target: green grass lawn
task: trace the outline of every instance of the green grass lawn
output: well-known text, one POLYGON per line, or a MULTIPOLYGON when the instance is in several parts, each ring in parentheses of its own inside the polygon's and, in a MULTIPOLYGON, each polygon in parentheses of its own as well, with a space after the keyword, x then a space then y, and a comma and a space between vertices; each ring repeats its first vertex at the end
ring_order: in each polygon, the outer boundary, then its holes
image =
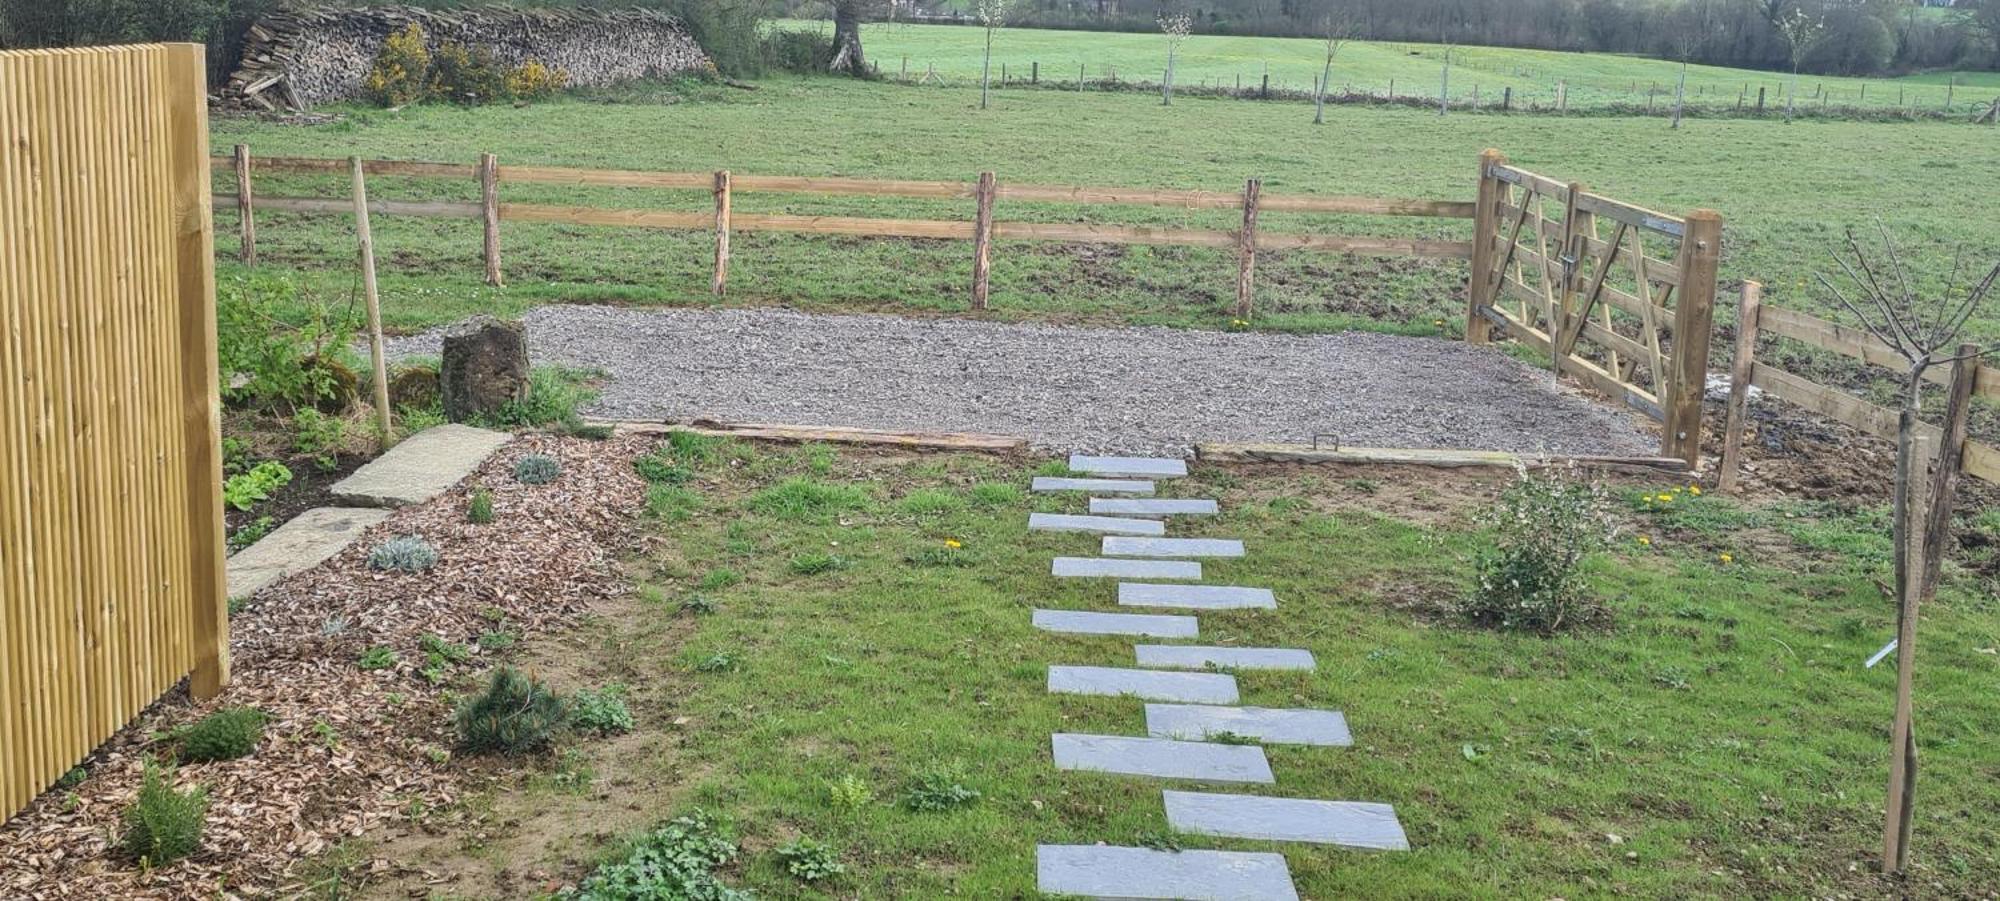
MULTIPOLYGON (((1304 897, 1870 896, 1892 888, 1870 870, 1878 853, 1893 672, 1859 665, 1892 632, 1892 609, 1875 584, 1887 563, 1880 511, 1791 504, 1750 508, 1682 493, 1666 504, 1620 500, 1631 530, 1587 574, 1609 620, 1557 639, 1465 627, 1446 610, 1467 587, 1479 538, 1469 519, 1500 484, 1501 476, 1393 470, 1201 468, 1172 494, 1220 498, 1220 518, 1172 524, 1174 534, 1244 538, 1249 556, 1211 564, 1208 582, 1273 587, 1279 609, 1201 614, 1202 642, 1310 648, 1317 672, 1239 674, 1246 705, 1343 709, 1356 736, 1353 748, 1271 747, 1276 784, 1251 793, 1394 803, 1414 850, 1381 854, 1169 834, 1155 780, 1056 771, 1049 758, 1051 732, 1142 734, 1139 701, 1047 695, 1048 664, 1130 665, 1129 639, 1055 636, 1030 629, 1031 608, 1115 610, 1111 581, 1051 579, 1051 556, 1092 552, 1095 537, 1027 533, 1029 511, 1081 511, 1081 499, 1027 495, 1032 463, 969 455, 895 455, 706 442, 686 445, 655 490, 653 548, 633 561, 639 598, 563 644, 563 668, 635 686, 636 741, 582 751, 597 788, 532 787, 494 799, 457 854, 523 836, 575 876, 594 855, 616 856, 616 835, 699 808, 730 822, 746 853, 724 878, 772 897, 1017 897, 1032 894, 1037 842, 1282 850, 1304 897), (848 873, 809 889, 786 876, 772 849, 802 835, 834 844, 848 873), (920 775, 943 768, 980 799, 943 813, 909 810, 905 796, 920 775), (601 799, 580 848, 533 817, 567 791, 601 799), (842 784, 864 803, 835 803, 830 787, 842 784)), ((1917 712, 1923 763, 1912 882, 1924 895, 1978 895, 2000 874, 2000 811, 1995 792, 2000 620, 1989 585, 1957 571, 1923 621, 1917 712)), ((516 874, 552 864, 513 852, 487 864, 516 874)))
MULTIPOLYGON (((1760 278, 1770 286, 1767 302, 1829 314, 1829 305, 1806 289, 1845 227, 1882 222, 1905 238, 1910 259, 1941 276, 1957 243, 1982 260, 2000 253, 2000 236, 1987 201, 2000 187, 2000 145, 1990 129, 1943 123, 1693 121, 1677 132, 1655 118, 1435 115, 1412 109, 1341 107, 1319 128, 1300 105, 1190 98, 1166 109, 1136 94, 1004 92, 980 112, 975 91, 777 77, 751 91, 696 85, 626 92, 610 103, 575 98, 523 108, 347 110, 341 122, 310 127, 219 116, 211 128, 218 153, 241 141, 258 154, 473 161, 482 150, 515 164, 970 180, 989 167, 1005 182, 1240 190, 1245 177, 1261 176, 1268 192, 1470 199, 1477 153, 1496 146, 1523 166, 1666 212, 1715 207, 1726 217, 1723 279, 1760 278)), ((507 314, 552 301, 706 304, 711 241, 708 234, 510 223, 502 228, 508 288, 481 286, 476 222, 379 216, 374 222, 388 324, 410 330, 481 311, 507 314)), ((992 304, 1002 317, 1223 326, 1233 297, 1233 257, 1212 249, 1002 244, 995 251, 992 304)), ((838 310, 959 311, 966 305, 971 259, 966 243, 749 234, 735 238, 730 302, 838 310)), ((1271 252, 1260 260, 1257 327, 1324 330, 1365 325, 1413 332, 1454 333, 1462 313, 1463 264, 1271 252)), ((347 217, 264 214, 258 228, 265 261, 341 293, 358 286, 347 217)), ((739 194, 737 210, 971 218, 970 202, 739 194)), ((1001 204, 1000 218, 1234 228, 1229 211, 1001 204)), ((707 209, 707 192, 505 185, 506 201, 707 209)), ((1466 221, 1265 214, 1264 229, 1466 238, 1466 221)), ((374 179, 378 197, 476 199, 472 183, 374 179)), ((259 192, 345 197, 340 180, 260 178, 259 192)), ((218 209, 219 254, 232 250, 233 212, 218 209)), ((1978 336, 2000 337, 2000 318, 1988 314, 1973 326, 1978 336)))
MULTIPOLYGON (((1662 109, 1668 107, 1681 66, 1672 61, 1617 54, 1461 46, 1452 48, 1451 97, 1457 102, 1469 102, 1476 84, 1483 102, 1497 103, 1503 89, 1512 87, 1515 103, 1554 106, 1557 81, 1568 83, 1570 109, 1583 109, 1612 103, 1644 105, 1653 90, 1662 109)), ((997 84, 1004 63, 1010 79, 1026 80, 1037 62, 1042 80, 1075 82, 1081 67, 1087 80, 1160 81, 1165 65, 1166 42, 1160 34, 1003 28, 995 37, 991 76, 997 84)), ((1176 84, 1257 87, 1268 70, 1273 88, 1309 91, 1322 72, 1325 44, 1316 39, 1199 35, 1187 39, 1176 64, 1176 84)), ((886 76, 901 76, 905 59, 912 79, 932 68, 954 84, 978 84, 985 34, 977 27, 880 23, 863 26, 864 51, 886 76)), ((1959 72, 1897 78, 1848 78, 1801 75, 1798 84, 1801 105, 1817 105, 1823 89, 1829 104, 1895 108, 1912 104, 1925 109, 1942 108, 1953 79, 1959 88, 1949 92, 1955 109, 1992 102, 2000 72, 1959 72)), ((1437 97, 1445 48, 1436 44, 1353 41, 1340 49, 1330 83, 1336 89, 1385 95, 1393 85, 1397 96, 1437 97)), ((1753 106, 1759 88, 1766 89, 1768 105, 1782 108, 1789 73, 1690 65, 1687 89, 1690 104, 1733 107, 1742 92, 1753 106)), ((830 22, 786 21, 772 27, 831 30, 830 22)))

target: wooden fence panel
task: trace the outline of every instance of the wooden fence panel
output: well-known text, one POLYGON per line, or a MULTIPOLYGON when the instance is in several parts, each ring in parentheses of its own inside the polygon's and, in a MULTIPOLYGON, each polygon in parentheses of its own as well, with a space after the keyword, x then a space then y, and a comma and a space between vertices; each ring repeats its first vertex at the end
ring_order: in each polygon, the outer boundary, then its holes
POLYGON ((227 678, 210 181, 202 46, 187 44, 0 53, 0 323, 0 518, 0 772, 0 810, 11 815, 184 676, 198 695, 213 695, 227 678))

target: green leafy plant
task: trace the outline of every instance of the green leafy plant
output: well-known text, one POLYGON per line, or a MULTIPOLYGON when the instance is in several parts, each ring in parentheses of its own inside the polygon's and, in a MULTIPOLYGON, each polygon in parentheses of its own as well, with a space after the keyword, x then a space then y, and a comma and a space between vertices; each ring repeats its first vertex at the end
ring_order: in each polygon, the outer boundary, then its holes
POLYGON ((481 649, 490 652, 504 650, 512 647, 519 642, 519 637, 515 632, 504 630, 493 630, 484 632, 478 637, 477 642, 481 649))
POLYGON ((903 796, 904 806, 913 811, 922 812, 942 812, 972 805, 981 799, 982 793, 965 785, 967 768, 961 761, 933 762, 915 777, 903 796))
POLYGON ((224 482, 223 497, 226 504, 239 511, 247 511, 257 503, 269 499, 271 493, 289 484, 293 477, 291 471, 282 464, 275 461, 266 461, 256 465, 244 473, 229 478, 224 482))
POLYGON ((383 646, 376 646, 365 650, 357 659, 357 665, 361 670, 370 671, 386 669, 395 665, 398 659, 396 652, 391 648, 383 646))
POLYGON ((635 458, 633 463, 635 471, 650 483, 657 485, 681 485, 693 478, 693 472, 670 456, 668 450, 664 449, 635 458))
POLYGON ((230 551, 237 551, 254 544, 275 529, 276 523, 273 517, 263 516, 232 531, 227 539, 230 551))
POLYGON ((413 573, 423 572, 433 567, 439 558, 433 547, 420 536, 406 535, 389 539, 377 545, 371 552, 368 559, 369 567, 374 570, 413 573))
POLYGON ((455 711, 453 720, 461 748, 472 753, 522 754, 540 751, 550 747, 569 720, 569 711, 564 701, 539 681, 510 665, 495 669, 484 691, 463 701, 455 711))
POLYGON ((437 99, 469 106, 484 104, 508 96, 507 77, 508 71, 489 50, 483 47, 469 47, 451 42, 442 42, 431 54, 431 95, 437 99))
POLYGON ((234 406, 256 406, 287 414, 308 406, 343 409, 356 392, 357 380, 352 370, 340 362, 359 327, 358 315, 351 304, 342 306, 316 293, 302 292, 291 279, 266 272, 250 272, 219 281, 216 289, 218 357, 224 400, 234 406))
POLYGON ((625 700, 626 689, 624 685, 615 683, 599 689, 581 689, 574 694, 571 701, 572 716, 570 725, 579 731, 607 735, 629 732, 636 724, 625 700))
POLYGON ((474 490, 468 504, 467 517, 468 521, 474 524, 489 524, 493 522, 495 517, 491 492, 482 487, 474 490))
POLYGON ((302 407, 295 412, 292 419, 294 438, 293 446, 295 451, 311 457, 316 467, 323 471, 331 471, 339 467, 338 453, 346 440, 347 422, 337 417, 327 415, 312 407, 302 407))
POLYGON ((714 600, 705 594, 696 593, 690 595, 681 602, 678 609, 683 612, 699 615, 713 614, 719 607, 714 600))
POLYGON ((198 849, 206 823, 208 800, 206 791, 200 787, 178 792, 171 784, 172 769, 148 760, 144 766, 141 786, 135 800, 124 812, 121 845, 126 853, 143 866, 156 867, 185 857, 198 849))
POLYGON ((539 367, 531 371, 526 396, 520 400, 508 402, 488 418, 489 424, 506 427, 551 427, 574 433, 584 426, 579 409, 596 398, 598 392, 589 385, 589 375, 581 371, 554 367, 539 367))
POLYGON ((564 890, 561 897, 592 901, 637 901, 641 899, 688 899, 692 901, 752 901, 753 895, 723 885, 713 871, 736 860, 738 847, 715 821, 698 810, 694 815, 679 817, 634 841, 623 859, 602 865, 573 888, 564 890))
POLYGON ((875 801, 875 794, 866 780, 857 775, 850 773, 842 776, 839 780, 828 782, 826 786, 829 805, 839 812, 850 815, 857 813, 875 801))
POLYGON ((846 866, 840 862, 838 852, 830 845, 808 837, 802 836, 777 848, 775 853, 784 864, 788 873, 803 882, 815 882, 844 874, 846 866))
POLYGON ((261 710, 245 707, 228 707, 216 711, 183 729, 179 734, 178 758, 183 762, 204 762, 234 759, 250 755, 262 740, 268 717, 261 710))
POLYGON ((471 658, 471 652, 465 645, 451 642, 434 633, 427 633, 419 638, 419 648, 425 652, 427 663, 431 665, 440 665, 461 663, 471 658))
POLYGON ((555 480, 561 472, 561 464, 554 458, 544 454, 532 453, 523 456, 516 461, 513 473, 516 480, 525 484, 537 485, 546 484, 555 480))
POLYGON ((1480 517, 1492 532, 1493 546, 1478 556, 1476 588, 1461 604, 1461 611, 1472 620, 1505 628, 1550 633, 1572 625, 1596 611, 1586 595, 1579 570, 1584 559, 1608 545, 1615 531, 1603 488, 1562 475, 1528 473, 1503 492, 1497 504, 1480 517))
POLYGON ((246 471, 250 465, 251 445, 244 439, 232 436, 225 436, 220 440, 223 458, 223 470, 226 475, 233 475, 246 471))
POLYGON ((844 568, 849 564, 845 557, 825 552, 810 552, 792 557, 788 565, 791 572, 798 575, 818 575, 844 568))
POLYGON ((697 663, 695 668, 697 672, 708 673, 732 671, 738 668, 739 664, 735 656, 726 652, 712 655, 697 663))

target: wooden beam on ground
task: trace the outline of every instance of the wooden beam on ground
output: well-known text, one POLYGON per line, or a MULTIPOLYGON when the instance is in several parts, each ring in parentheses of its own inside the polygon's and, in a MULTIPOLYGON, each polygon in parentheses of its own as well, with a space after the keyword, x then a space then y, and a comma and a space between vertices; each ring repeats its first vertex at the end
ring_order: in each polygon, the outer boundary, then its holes
POLYGON ((736 423, 702 419, 686 423, 651 421, 592 419, 586 425, 608 427, 616 434, 650 435, 677 432, 801 443, 818 442, 1012 453, 1022 452, 1028 447, 1025 438, 971 433, 904 431, 759 423, 736 423))
POLYGON ((1251 463, 1404 464, 1452 468, 1471 467, 1532 468, 1574 464, 1582 466, 1630 467, 1679 472, 1687 470, 1685 461, 1673 457, 1572 455, 1542 456, 1509 452, 1447 449, 1342 447, 1336 448, 1315 448, 1309 445, 1205 443, 1197 445, 1197 458, 1206 462, 1251 463))

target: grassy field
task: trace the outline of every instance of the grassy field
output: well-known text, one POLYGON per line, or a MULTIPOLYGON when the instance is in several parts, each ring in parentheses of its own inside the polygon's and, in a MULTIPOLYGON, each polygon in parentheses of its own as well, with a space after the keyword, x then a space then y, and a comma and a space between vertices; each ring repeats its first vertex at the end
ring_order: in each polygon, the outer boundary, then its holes
MULTIPOLYGON (((1456 103, 1470 100, 1476 84, 1483 102, 1497 103, 1503 89, 1512 87, 1516 103, 1553 106, 1557 82, 1567 82, 1572 110, 1614 103, 1643 105, 1656 88, 1662 108, 1669 104, 1681 66, 1672 61, 1625 55, 1461 46, 1452 48, 1451 96, 1456 103)), ((1080 66, 1087 80, 1160 81, 1165 64, 1165 42, 1159 34, 1003 28, 995 38, 992 77, 997 82, 1004 63, 1011 78, 1025 80, 1036 62, 1043 80, 1075 82, 1080 66)), ((1309 91, 1322 72, 1324 44, 1315 39, 1196 35, 1183 44, 1176 67, 1176 84, 1256 87, 1268 70, 1273 88, 1309 91)), ((1967 72, 1870 79, 1802 75, 1799 80, 1800 104, 1820 104, 1823 91, 1829 104, 1894 108, 1907 105, 1936 110, 1951 96, 1955 109, 1990 103, 2000 85, 2000 72, 1967 72)), ((905 58, 912 79, 933 68, 953 84, 977 84, 984 45, 984 30, 975 27, 881 23, 864 26, 863 41, 867 54, 886 76, 901 75, 905 58)), ((1396 95, 1437 97, 1445 47, 1433 44, 1355 41, 1341 47, 1330 83, 1337 89, 1385 96, 1393 79, 1396 95)), ((1733 106, 1741 92, 1753 106, 1760 87, 1767 91, 1767 103, 1780 107, 1790 77, 1786 73, 1691 65, 1688 75, 1689 102, 1701 106, 1733 106)), ((829 22, 788 21, 774 27, 831 30, 829 22)))
MULTIPOLYGON (((1303 897, 1877 896, 1894 888, 1876 875, 1893 673, 1859 666, 1892 630, 1892 610, 1877 587, 1889 553, 1879 512, 1796 502, 1755 508, 1680 492, 1666 505, 1635 500, 1675 486, 1628 482, 1618 503, 1629 530, 1587 576, 1611 617, 1572 636, 1548 639, 1468 628, 1447 611, 1468 585, 1479 534, 1469 520, 1505 477, 1386 469, 1200 469, 1173 494, 1220 498, 1224 515, 1175 532, 1244 538, 1249 557, 1211 564, 1210 582, 1274 587, 1279 609, 1202 614, 1203 642, 1310 648, 1317 672, 1239 674, 1248 705, 1343 709, 1357 737, 1354 748, 1270 748, 1277 784, 1250 792, 1394 803, 1415 850, 1377 854, 1170 834, 1154 780, 1057 772, 1049 758, 1052 731, 1139 734, 1141 705, 1125 699, 1049 696, 1042 683, 1049 663, 1130 665, 1130 640, 1045 635, 1029 627, 1031 607, 1113 610, 1111 583, 1049 578, 1051 556, 1092 552, 1094 537, 1026 533, 1030 510, 1081 511, 1081 500, 1025 494, 1033 464, 981 456, 837 453, 828 448, 690 444, 677 453, 651 504, 660 541, 631 563, 640 593, 535 663, 560 682, 630 684, 640 727, 630 741, 585 747, 521 789, 470 801, 471 814, 399 864, 452 875, 467 898, 517 883, 523 872, 570 878, 618 848, 614 838, 699 808, 730 821, 746 852, 724 878, 770 897, 1021 897, 1032 893, 1036 842, 1270 849, 1285 852, 1303 897), (808 889, 786 876, 773 849, 801 835, 832 843, 849 872, 808 889), (920 774, 943 768, 980 798, 943 813, 908 810, 904 797, 920 774)), ((1985 733, 2000 711, 1992 686, 2000 616, 1987 584, 1956 571, 1940 601, 1927 608, 1917 711, 1924 761, 1912 885, 1928 896, 1983 895, 2000 871, 2000 817, 1991 784, 2000 753, 1985 733)))
MULTIPOLYGON (((1006 92, 980 112, 975 91, 774 77, 752 92, 699 84, 636 91, 606 102, 573 98, 525 108, 414 107, 400 111, 346 110, 338 123, 304 126, 233 117, 213 120, 215 150, 243 141, 257 154, 473 161, 480 151, 495 151, 503 163, 965 180, 990 167, 1002 181, 1237 190, 1253 174, 1271 191, 1470 200, 1476 154, 1493 146, 1530 168, 1662 211, 1715 207, 1726 217, 1723 278, 1765 280, 1770 303, 1831 313, 1806 286, 1846 227, 1883 223, 1905 238, 1911 259, 1940 275, 1960 243, 1978 260, 2000 254, 2000 235, 1986 200, 2000 190, 2000 143, 1989 128, 1933 123, 1696 121, 1675 132, 1651 118, 1435 115, 1409 109, 1342 107, 1318 128, 1300 105, 1192 98, 1166 109, 1135 94, 1006 92)), ((396 329, 416 329, 480 311, 511 313, 548 301, 706 304, 711 238, 705 233, 515 224, 503 227, 508 288, 481 286, 476 222, 378 216, 375 222, 387 321, 396 329)), ((1001 244, 995 254, 992 304, 1002 317, 1224 326, 1233 292, 1233 259, 1223 250, 1001 244)), ((729 304, 782 303, 827 310, 962 311, 972 264, 966 243, 760 235, 736 238, 729 304)), ((1277 329, 1387 328, 1416 332, 1455 332, 1462 309, 1463 264, 1269 253, 1260 264, 1257 327, 1277 329)), ((358 285, 347 217, 264 214, 258 228, 265 261, 339 293, 358 285)), ((968 203, 739 194, 737 210, 971 218, 968 203)), ((1234 227, 1229 211, 1001 204, 1000 218, 1234 227)), ((509 201, 707 209, 707 193, 507 185, 509 201)), ((1263 228, 1465 238, 1466 221, 1266 214, 1263 228)), ((376 178, 376 197, 477 199, 474 184, 376 178)), ((340 180, 260 178, 259 193, 346 195, 340 180)), ((218 208, 219 251, 230 252, 233 212, 218 208)), ((1976 322, 1977 334, 2000 338, 2000 316, 1976 322)))

